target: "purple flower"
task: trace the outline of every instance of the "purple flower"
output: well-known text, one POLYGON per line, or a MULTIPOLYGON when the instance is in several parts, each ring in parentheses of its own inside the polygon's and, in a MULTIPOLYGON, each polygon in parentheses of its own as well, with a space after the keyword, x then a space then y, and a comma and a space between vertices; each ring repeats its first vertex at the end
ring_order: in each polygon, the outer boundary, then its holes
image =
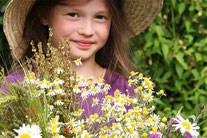
POLYGON ((151 133, 150 138, 159 138, 161 137, 157 134, 152 134, 151 133))
POLYGON ((187 134, 186 133, 185 138, 193 138, 193 136, 189 134, 187 134))

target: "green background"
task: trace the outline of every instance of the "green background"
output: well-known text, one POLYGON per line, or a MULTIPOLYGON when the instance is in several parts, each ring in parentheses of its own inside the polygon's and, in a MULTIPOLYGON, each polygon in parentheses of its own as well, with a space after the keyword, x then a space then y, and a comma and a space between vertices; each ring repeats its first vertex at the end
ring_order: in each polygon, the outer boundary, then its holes
MULTIPOLYGON (((138 43, 135 44, 132 40, 130 44, 134 49, 132 57, 133 62, 135 63, 139 71, 148 76, 150 76, 153 81, 156 85, 156 90, 164 89, 167 95, 161 99, 156 99, 154 100, 157 105, 157 113, 168 117, 176 114, 179 109, 183 106, 182 115, 186 117, 192 115, 197 115, 199 112, 199 105, 202 104, 207 105, 207 0, 166 0, 162 11, 150 27, 135 38, 138 43)), ((12 62, 9 49, 8 44, 3 32, 3 14, 8 3, 8 0, 1 0, 0 3, 0 66, 7 67, 9 68, 12 62)), ((207 136, 207 123, 204 123, 201 127, 200 131, 203 136, 207 136)), ((201 120, 199 122, 207 118, 207 113, 204 113, 201 120)))

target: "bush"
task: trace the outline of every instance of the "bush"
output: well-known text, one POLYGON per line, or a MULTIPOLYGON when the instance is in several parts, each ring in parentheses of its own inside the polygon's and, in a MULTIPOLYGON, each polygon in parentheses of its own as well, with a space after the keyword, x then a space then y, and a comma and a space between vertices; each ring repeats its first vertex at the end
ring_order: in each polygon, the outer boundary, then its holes
MULTIPOLYGON (((169 116, 176 113, 183 105, 184 107, 182 111, 185 115, 197 114, 199 111, 199 105, 202 104, 207 105, 207 56, 207 23, 206 25, 207 17, 207 1, 197 0, 172 0, 164 2, 164 7, 161 14, 160 13, 155 22, 151 26, 148 31, 146 31, 138 36, 139 44, 134 53, 133 60, 140 72, 142 72, 151 76, 153 81, 156 83, 157 87, 166 90, 167 96, 161 100, 157 99, 158 106, 158 111, 164 111, 159 113, 169 116)), ((207 123, 202 125, 203 136, 207 136, 207 123)), ((203 119, 207 118, 207 114, 204 114, 203 119)))
POLYGON ((5 36, 3 32, 3 16, 6 6, 6 4, 7 6, 10 0, 1 0, 0 3, 0 67, 9 68, 11 64, 12 60, 11 58, 10 51, 8 44, 8 43, 5 36))

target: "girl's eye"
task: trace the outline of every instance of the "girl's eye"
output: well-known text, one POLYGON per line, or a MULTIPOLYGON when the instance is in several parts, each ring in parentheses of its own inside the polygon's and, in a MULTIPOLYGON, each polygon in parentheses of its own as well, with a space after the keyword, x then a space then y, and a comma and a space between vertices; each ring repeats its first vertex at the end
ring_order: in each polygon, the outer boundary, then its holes
POLYGON ((102 20, 106 19, 106 17, 101 15, 97 15, 99 16, 96 16, 96 18, 102 20))
POLYGON ((68 13, 69 16, 75 18, 79 17, 78 16, 78 14, 76 13, 68 13))

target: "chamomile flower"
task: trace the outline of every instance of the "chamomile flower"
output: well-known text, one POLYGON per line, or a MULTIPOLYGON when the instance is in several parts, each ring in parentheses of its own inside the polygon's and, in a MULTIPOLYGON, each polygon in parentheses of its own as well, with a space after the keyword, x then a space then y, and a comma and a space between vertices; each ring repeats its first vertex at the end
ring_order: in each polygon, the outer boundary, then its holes
POLYGON ((63 93, 65 91, 62 89, 61 88, 58 84, 53 91, 57 94, 63 93))
POLYGON ((165 130, 166 129, 166 125, 164 123, 160 123, 159 126, 159 127, 161 130, 165 130))
POLYGON ((79 85, 74 85, 73 90, 74 93, 80 93, 81 91, 78 86, 79 85))
POLYGON ((112 132, 114 132, 116 134, 120 134, 124 131, 123 130, 121 123, 113 123, 112 126, 112 132))
POLYGON ((50 97, 53 96, 57 95, 56 94, 52 89, 49 89, 46 95, 50 97))
POLYGON ((152 124, 157 126, 160 121, 160 117, 159 116, 155 114, 151 114, 152 124))
POLYGON ((89 94, 87 90, 83 88, 82 90, 81 88, 81 96, 83 100, 87 99, 89 95, 89 94))
POLYGON ((60 132, 60 128, 58 124, 51 124, 48 128, 48 129, 51 133, 55 134, 60 132))
POLYGON ((82 65, 81 58, 79 58, 73 61, 74 62, 76 66, 78 66, 82 65))
POLYGON ((55 73, 59 74, 64 72, 65 71, 61 68, 59 67, 54 70, 55 72, 55 73))
POLYGON ((49 89, 54 85, 52 83, 44 79, 43 81, 38 81, 37 86, 41 88, 39 89, 46 89, 44 88, 49 89))
POLYGON ((22 124, 24 125, 17 130, 18 129, 14 129, 14 131, 18 134, 15 138, 29 137, 34 138, 42 138, 41 130, 39 126, 37 125, 30 125, 32 126, 28 125, 22 124))
POLYGON ((100 86, 103 86, 104 84, 104 79, 103 78, 99 78, 97 83, 99 87, 100 86))
POLYGON ((150 103, 153 99, 154 96, 150 94, 146 94, 144 98, 142 99, 145 101, 147 102, 145 103, 150 103))
POLYGON ((80 137, 83 138, 90 138, 92 136, 87 130, 83 130, 83 131, 80 137))
POLYGON ((187 118, 186 120, 181 116, 178 114, 176 117, 178 118, 174 119, 174 120, 178 123, 171 126, 174 126, 176 130, 180 129, 180 131, 182 134, 183 136, 185 133, 189 133, 193 136, 197 137, 199 134, 197 131, 198 128, 199 130, 199 126, 196 126, 198 125, 194 123, 192 124, 187 118))
POLYGON ((27 84, 36 84, 36 78, 35 77, 31 75, 32 76, 24 77, 23 83, 24 85, 27 84))
POLYGON ((84 127, 84 120, 82 119, 80 120, 78 120, 77 123, 77 128, 76 126, 78 132, 80 130, 84 127))
POLYGON ((38 97, 45 91, 43 90, 39 90, 35 89, 30 91, 31 96, 38 97))
POLYGON ((56 100, 56 102, 54 102, 55 105, 60 106, 64 104, 65 103, 60 100, 56 100))
POLYGON ((159 96, 166 96, 166 93, 165 95, 164 90, 160 90, 160 91, 155 93, 159 96))
POLYGON ((92 101, 92 107, 97 106, 99 104, 99 100, 96 96, 96 98, 93 98, 92 101))
POLYGON ((53 85, 58 86, 56 85, 61 85, 65 82, 59 78, 56 78, 54 82, 53 81, 53 85))

